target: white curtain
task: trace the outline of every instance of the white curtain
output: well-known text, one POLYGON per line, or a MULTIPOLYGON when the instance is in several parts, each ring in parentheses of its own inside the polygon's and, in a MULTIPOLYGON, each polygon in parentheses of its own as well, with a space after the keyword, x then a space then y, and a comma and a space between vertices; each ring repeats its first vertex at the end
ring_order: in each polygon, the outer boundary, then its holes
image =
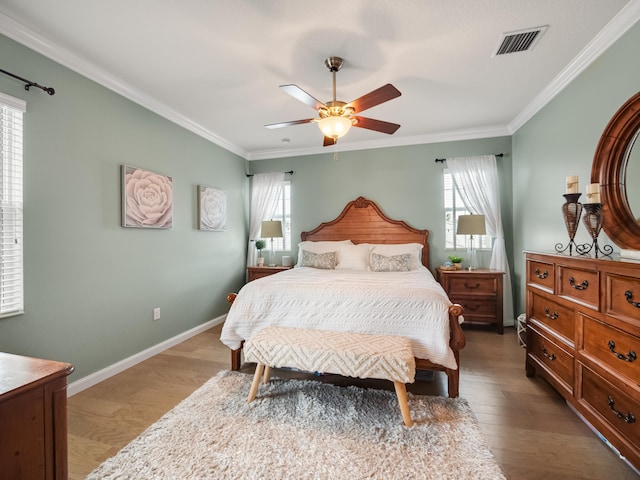
POLYGON ((250 224, 247 259, 247 266, 255 266, 257 263, 257 252, 254 241, 260 238, 261 224, 263 220, 271 220, 277 209, 277 204, 282 192, 284 181, 284 172, 273 173, 255 174, 252 178, 250 224))
POLYGON ((466 205, 471 209, 472 213, 485 215, 487 234, 495 239, 489 267, 505 272, 503 284, 503 312, 504 320, 509 324, 513 324, 514 318, 510 270, 506 252, 505 242, 501 215, 499 182, 495 155, 485 155, 487 156, 463 157, 447 159, 447 164, 455 185, 458 189, 466 205))

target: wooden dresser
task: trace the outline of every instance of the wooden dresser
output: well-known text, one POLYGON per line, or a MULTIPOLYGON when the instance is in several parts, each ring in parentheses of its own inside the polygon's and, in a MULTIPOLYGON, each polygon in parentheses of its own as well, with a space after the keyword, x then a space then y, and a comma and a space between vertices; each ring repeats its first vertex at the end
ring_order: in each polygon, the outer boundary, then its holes
POLYGON ((503 272, 489 269, 463 270, 445 270, 438 268, 437 273, 438 280, 452 302, 463 306, 465 322, 474 323, 495 324, 498 333, 503 334, 503 272))
POLYGON ((564 396, 568 402, 634 466, 640 469, 640 357, 640 262, 526 252, 526 283, 527 345, 526 376, 541 375, 564 396))
POLYGON ((0 480, 31 479, 50 479, 63 480, 68 478, 67 439, 67 377, 73 370, 73 366, 66 363, 24 357, 0 352, 0 480))

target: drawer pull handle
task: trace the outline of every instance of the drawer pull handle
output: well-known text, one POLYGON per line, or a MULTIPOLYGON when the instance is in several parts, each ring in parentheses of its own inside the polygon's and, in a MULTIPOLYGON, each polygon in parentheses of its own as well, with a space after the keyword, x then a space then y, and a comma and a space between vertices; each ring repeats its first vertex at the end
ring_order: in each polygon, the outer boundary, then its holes
POLYGON ((475 289, 480 287, 480 283, 476 283, 475 285, 471 285, 465 282, 464 284, 465 288, 471 289, 475 289))
POLYGON ((615 403, 613 397, 609 396, 608 399, 608 405, 611 410, 616 414, 616 417, 623 420, 628 424, 634 423, 636 420, 634 415, 630 412, 629 413, 625 415, 615 409, 615 403))
POLYGON ((556 355, 554 354, 548 354, 547 349, 543 347, 542 351, 543 355, 551 361, 553 361, 556 359, 556 355))
POLYGON ((633 295, 633 293, 629 290, 625 292, 625 296, 628 302, 629 303, 633 306, 637 308, 640 308, 640 302, 634 302, 632 301, 633 295))
POLYGON ((627 362, 632 362, 636 360, 637 358, 636 352, 632 350, 626 355, 622 354, 615 351, 615 343, 612 339, 608 341, 608 346, 610 350, 618 359, 623 360, 627 362))
POLYGON ((545 270, 542 274, 539 269, 536 269, 535 272, 536 276, 540 279, 546 279, 548 276, 548 271, 545 270))
POLYGON ((544 312, 546 317, 550 318, 551 320, 555 320, 557 319, 559 315, 557 311, 553 313, 550 313, 550 311, 548 307, 545 307, 544 312))
POLYGON ((574 277, 569 277, 569 282, 570 286, 577 290, 585 290, 589 286, 589 282, 587 280, 583 280, 581 284, 576 284, 575 281, 574 277))

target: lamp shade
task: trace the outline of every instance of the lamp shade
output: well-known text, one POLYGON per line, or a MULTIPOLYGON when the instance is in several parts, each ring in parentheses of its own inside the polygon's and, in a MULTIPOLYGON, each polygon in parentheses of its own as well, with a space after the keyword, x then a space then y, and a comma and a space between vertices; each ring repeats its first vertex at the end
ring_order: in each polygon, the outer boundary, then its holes
POLYGON ((460 215, 458 219, 456 234, 463 235, 486 235, 485 215, 460 215))
POLYGON ((261 226, 261 233, 260 238, 278 238, 283 237, 282 226, 281 221, 262 221, 261 226))
POLYGON ((352 125, 352 121, 350 118, 338 116, 329 116, 318 121, 318 125, 324 136, 336 139, 342 137, 348 132, 352 125))

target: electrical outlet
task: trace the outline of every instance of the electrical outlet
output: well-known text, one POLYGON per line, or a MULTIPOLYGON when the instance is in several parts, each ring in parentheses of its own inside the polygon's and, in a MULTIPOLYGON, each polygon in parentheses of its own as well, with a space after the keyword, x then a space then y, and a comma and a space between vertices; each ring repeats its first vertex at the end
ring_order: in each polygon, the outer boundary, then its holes
POLYGON ((159 307, 153 309, 153 320, 158 320, 161 318, 160 309, 159 307))

